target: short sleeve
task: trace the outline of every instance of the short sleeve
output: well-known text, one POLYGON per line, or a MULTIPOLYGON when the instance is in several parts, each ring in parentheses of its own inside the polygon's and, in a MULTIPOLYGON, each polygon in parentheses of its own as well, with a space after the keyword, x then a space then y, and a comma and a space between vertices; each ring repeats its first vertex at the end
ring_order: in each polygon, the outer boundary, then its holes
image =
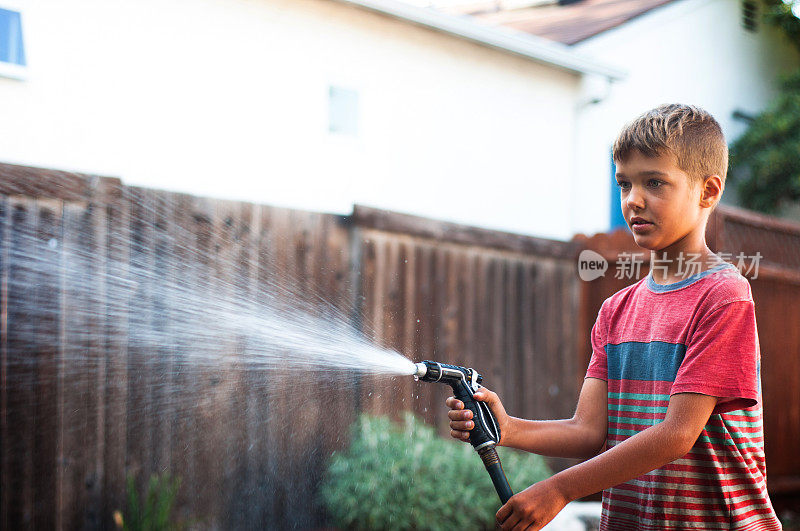
POLYGON ((608 381, 607 361, 607 357, 605 349, 607 329, 603 320, 603 308, 601 307, 596 320, 592 328, 591 333, 592 354, 585 378, 592 377, 608 381))
POLYGON ((750 300, 740 300, 725 304, 711 312, 701 320, 688 342, 686 352, 671 389, 671 394, 686 392, 700 393, 721 398, 712 413, 719 413, 751 407, 759 402, 759 371, 760 353, 755 316, 754 303, 750 300))

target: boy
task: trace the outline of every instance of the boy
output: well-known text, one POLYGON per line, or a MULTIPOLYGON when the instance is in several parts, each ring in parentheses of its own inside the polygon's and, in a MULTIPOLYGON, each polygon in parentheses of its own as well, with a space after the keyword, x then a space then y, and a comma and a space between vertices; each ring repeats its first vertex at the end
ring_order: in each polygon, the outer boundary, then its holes
MULTIPOLYGON (((750 285, 734 266, 721 260, 705 244, 707 217, 722 197, 728 161, 727 145, 717 120, 700 108, 684 105, 664 105, 645 113, 626 126, 616 140, 613 150, 622 209, 638 246, 651 250, 651 270, 647 277, 605 299, 591 333, 593 351, 574 417, 562 420, 532 421, 509 417, 497 395, 485 388, 474 396, 487 402, 497 417, 501 430, 501 444, 544 455, 589 459, 515 495, 496 514, 502 530, 541 530, 568 502, 603 490, 601 529, 612 531, 634 529, 700 529, 781 530, 767 493, 760 400, 760 352, 750 285), (687 272, 687 259, 699 266, 687 272)), ((447 400, 452 436, 464 440, 472 426, 471 413, 452 397, 447 400)))

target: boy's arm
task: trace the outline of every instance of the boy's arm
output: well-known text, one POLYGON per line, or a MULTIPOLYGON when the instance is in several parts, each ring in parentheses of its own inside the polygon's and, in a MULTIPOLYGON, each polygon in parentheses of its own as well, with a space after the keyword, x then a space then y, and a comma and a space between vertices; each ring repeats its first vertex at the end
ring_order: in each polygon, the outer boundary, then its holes
MULTIPOLYGON (((558 457, 587 458, 595 455, 603 448, 607 435, 607 381, 594 378, 586 378, 583 384, 575 414, 571 419, 539 421, 534 421, 511 417, 506 412, 497 394, 484 387, 474 394, 475 398, 487 403, 497 419, 501 434, 500 445, 512 447, 547 456, 558 457)), ((471 421, 472 415, 470 411, 463 409, 463 403, 451 396, 446 402, 451 409, 448 415, 450 419, 451 435, 456 439, 467 440, 473 426, 471 421)))
POLYGON ((596 455, 603 449, 607 436, 607 381, 595 378, 586 378, 583 384, 574 416, 570 419, 537 421, 511 417, 508 428, 508 437, 503 437, 502 445, 516 448, 537 454, 554 457, 588 458, 596 455))
POLYGON ((706 424, 717 402, 717 397, 692 393, 682 393, 671 396, 664 421, 648 428, 629 438, 605 452, 534 485, 512 497, 496 514, 503 530, 520 529, 538 530, 545 525, 569 502, 640 476, 683 456, 690 451, 706 424))

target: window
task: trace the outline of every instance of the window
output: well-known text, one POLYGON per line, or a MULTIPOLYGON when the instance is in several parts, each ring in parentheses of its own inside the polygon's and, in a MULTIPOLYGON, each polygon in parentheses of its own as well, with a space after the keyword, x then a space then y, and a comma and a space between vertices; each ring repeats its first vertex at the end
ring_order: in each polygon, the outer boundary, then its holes
POLYGON ((758 25, 758 8, 755 1, 751 0, 743 0, 742 5, 742 26, 745 30, 756 33, 758 25))
POLYGON ((26 65, 26 60, 20 12, 0 7, 0 76, 21 78, 26 65))
POLYGON ((357 136, 358 130, 358 95, 357 91, 335 86, 330 86, 329 91, 329 131, 333 133, 337 133, 350 136, 357 136))

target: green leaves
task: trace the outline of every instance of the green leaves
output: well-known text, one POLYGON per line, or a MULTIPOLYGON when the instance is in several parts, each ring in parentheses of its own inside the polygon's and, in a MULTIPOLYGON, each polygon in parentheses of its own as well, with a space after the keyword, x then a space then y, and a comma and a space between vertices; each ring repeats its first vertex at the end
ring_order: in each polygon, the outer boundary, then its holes
POLYGON ((800 201, 800 70, 782 78, 782 91, 766 110, 754 120, 749 129, 731 146, 730 155, 731 170, 729 179, 737 183, 739 195, 742 203, 745 207, 772 214, 780 209, 785 201, 800 201))
MULTIPOLYGON (((320 492, 322 499, 335 523, 343 529, 416 529, 421 530, 494 529, 494 514, 501 505, 479 457, 469 444, 439 437, 434 429, 407 412, 401 424, 396 424, 387 418, 363 415, 354 423, 352 443, 347 452, 333 454, 320 492)), ((497 448, 510 483, 515 492, 550 476, 550 471, 541 457, 503 448, 497 448)))
MULTIPOLYGON (((736 183, 739 196, 743 206, 769 214, 776 214, 785 203, 800 201, 800 70, 781 78, 781 92, 763 113, 757 117, 746 132, 730 147, 730 180, 736 183)), ((800 51, 800 19, 794 13, 800 10, 800 0, 762 0, 765 7, 764 20, 780 29, 800 51)))
POLYGON ((133 475, 127 477, 127 505, 125 513, 122 519, 122 526, 123 530, 140 531, 162 531, 184 529, 182 525, 172 521, 171 516, 178 491, 180 487, 180 480, 171 478, 168 474, 161 475, 150 475, 144 496, 140 498, 133 475))
POLYGON ((767 22, 782 29, 792 43, 800 49, 800 21, 794 12, 800 10, 799 4, 800 0, 764 0, 765 9, 764 18, 767 22))

